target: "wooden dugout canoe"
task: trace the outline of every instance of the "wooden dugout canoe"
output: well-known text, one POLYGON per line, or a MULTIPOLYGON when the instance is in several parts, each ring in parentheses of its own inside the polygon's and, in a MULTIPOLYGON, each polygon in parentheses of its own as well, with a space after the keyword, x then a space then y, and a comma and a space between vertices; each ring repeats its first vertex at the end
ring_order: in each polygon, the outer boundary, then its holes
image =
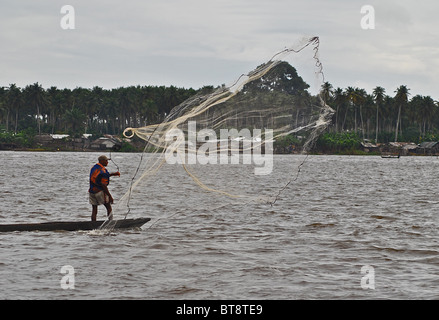
POLYGON ((142 226, 150 220, 150 218, 139 218, 135 219, 128 219, 105 221, 98 221, 60 222, 46 222, 42 223, 20 224, 6 224, 0 225, 0 232, 25 231, 71 231, 92 230, 97 229, 103 225, 104 223, 110 227, 116 229, 121 229, 138 228, 142 226))

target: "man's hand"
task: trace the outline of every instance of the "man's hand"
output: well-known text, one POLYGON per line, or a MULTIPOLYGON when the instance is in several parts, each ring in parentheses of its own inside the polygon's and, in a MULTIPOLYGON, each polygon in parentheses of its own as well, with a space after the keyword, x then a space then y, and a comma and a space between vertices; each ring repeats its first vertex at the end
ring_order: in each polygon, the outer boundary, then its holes
POLYGON ((120 172, 118 171, 114 173, 109 174, 112 176, 120 176, 120 172))

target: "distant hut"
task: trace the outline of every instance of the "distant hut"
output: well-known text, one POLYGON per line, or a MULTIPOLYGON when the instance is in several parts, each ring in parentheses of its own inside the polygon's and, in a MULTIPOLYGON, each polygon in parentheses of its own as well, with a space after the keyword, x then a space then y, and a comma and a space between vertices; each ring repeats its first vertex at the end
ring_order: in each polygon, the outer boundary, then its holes
POLYGON ((380 152, 381 150, 381 157, 390 158, 397 157, 399 158, 402 152, 402 144, 397 142, 389 142, 389 143, 381 145, 380 152))
POLYGON ((403 146, 401 151, 403 152, 400 154, 405 156, 408 155, 412 155, 417 153, 418 145, 417 145, 414 143, 408 143, 403 146))
POLYGON ((423 142, 418 146, 417 151, 418 154, 429 155, 438 155, 439 153, 439 143, 437 142, 423 142))
POLYGON ((365 140, 361 142, 361 145, 364 152, 375 152, 379 151, 379 147, 376 145, 367 140, 365 140))
POLYGON ((97 139, 91 142, 90 148, 92 149, 99 150, 118 150, 120 149, 122 145, 121 141, 118 138, 108 135, 105 136, 97 139))

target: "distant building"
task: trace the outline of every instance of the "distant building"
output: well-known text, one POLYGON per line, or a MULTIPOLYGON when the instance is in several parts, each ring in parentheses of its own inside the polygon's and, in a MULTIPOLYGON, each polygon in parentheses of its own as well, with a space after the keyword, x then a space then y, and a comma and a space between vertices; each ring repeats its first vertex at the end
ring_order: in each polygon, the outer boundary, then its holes
POLYGON ((418 146, 417 151, 418 154, 431 155, 438 155, 439 153, 439 142, 423 142, 418 146))
POLYGON ((365 140, 361 142, 361 144, 363 151, 368 152, 374 152, 379 151, 379 147, 375 144, 374 144, 367 140, 365 140))
POLYGON ((390 156, 391 155, 396 156, 396 155, 400 156, 404 156, 413 155, 418 153, 418 147, 419 146, 414 143, 406 142, 391 142, 381 145, 380 150, 382 155, 390 156))
POLYGON ((416 154, 418 146, 414 143, 408 143, 402 146, 401 155, 411 155, 416 154))
POLYGON ((122 144, 121 140, 117 137, 115 137, 110 135, 106 135, 103 137, 101 137, 91 142, 90 147, 91 149, 100 150, 107 150, 109 149, 114 150, 118 150, 121 148, 122 144))

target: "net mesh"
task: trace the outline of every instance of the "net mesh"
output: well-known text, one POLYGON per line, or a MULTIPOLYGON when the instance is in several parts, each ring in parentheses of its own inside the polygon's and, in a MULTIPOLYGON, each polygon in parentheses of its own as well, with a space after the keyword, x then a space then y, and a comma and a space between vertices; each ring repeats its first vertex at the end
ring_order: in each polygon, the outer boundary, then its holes
MULTIPOLYGON (((163 122, 139 128, 128 128, 123 132, 127 138, 138 137, 145 141, 145 148, 131 182, 129 189, 118 202, 114 214, 124 212, 125 219, 131 212, 131 201, 135 197, 148 201, 148 192, 153 186, 151 179, 156 180, 163 170, 169 175, 178 168, 182 168, 185 174, 199 190, 193 189, 196 194, 201 190, 205 196, 204 201, 212 201, 212 207, 230 201, 242 203, 255 202, 272 205, 277 201, 284 190, 298 177, 301 167, 304 163, 317 138, 328 126, 334 111, 326 104, 319 90, 325 80, 321 63, 319 59, 319 37, 312 37, 301 40, 299 44, 275 54, 268 62, 262 64, 247 74, 241 76, 230 85, 223 85, 215 89, 204 89, 194 96, 172 109, 163 122), (279 174, 283 179, 272 186, 254 191, 251 186, 263 185, 268 176, 274 174, 276 167, 273 161, 273 154, 278 152, 297 153, 304 155, 290 172, 279 174), (309 63, 306 70, 313 70, 315 82, 318 86, 318 92, 313 96, 308 90, 310 86, 298 75, 297 71, 286 59, 295 58, 303 51, 309 63), (245 181, 246 186, 240 186, 240 181, 245 181)), ((176 206, 169 209, 173 215, 180 210, 176 206)), ((173 185, 180 184, 177 177, 173 185)), ((188 193, 187 200, 192 197, 188 193)))

